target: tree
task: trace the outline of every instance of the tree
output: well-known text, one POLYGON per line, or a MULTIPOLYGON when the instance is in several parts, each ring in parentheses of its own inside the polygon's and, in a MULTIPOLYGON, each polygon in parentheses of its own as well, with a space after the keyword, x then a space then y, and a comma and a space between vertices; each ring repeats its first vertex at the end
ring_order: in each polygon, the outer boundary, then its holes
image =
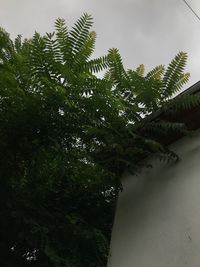
POLYGON ((165 134, 171 131, 185 131, 185 126, 177 122, 147 120, 148 115, 156 111, 171 112, 172 107, 178 109, 199 105, 200 97, 187 96, 182 100, 172 99, 173 96, 189 78, 189 74, 183 74, 187 54, 181 52, 175 57, 167 69, 162 66, 157 67, 145 76, 143 64, 135 70, 125 70, 118 49, 110 49, 107 55, 99 58, 92 57, 95 44, 96 34, 90 31, 92 24, 92 17, 85 13, 69 31, 63 19, 57 19, 55 23, 55 32, 41 36, 37 31, 31 39, 23 39, 19 35, 13 42, 6 31, 0 29, 0 208, 0 256, 1 266, 53 266, 88 266, 106 266, 107 256, 116 198, 121 187, 120 176, 126 168, 135 173, 146 163, 142 160, 151 155, 164 156, 168 159, 177 159, 177 155, 158 141, 153 133, 165 134), (105 72, 104 78, 99 78, 96 74, 101 71, 105 72))

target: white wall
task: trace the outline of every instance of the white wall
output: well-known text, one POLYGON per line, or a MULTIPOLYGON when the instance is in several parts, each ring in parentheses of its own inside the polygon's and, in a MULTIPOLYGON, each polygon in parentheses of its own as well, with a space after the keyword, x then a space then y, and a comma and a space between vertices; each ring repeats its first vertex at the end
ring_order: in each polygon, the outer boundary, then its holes
POLYGON ((181 156, 182 160, 178 163, 169 165, 158 162, 154 162, 154 168, 143 170, 141 174, 136 177, 128 175, 123 179, 124 189, 119 198, 117 208, 114 226, 112 236, 110 256, 108 264, 108 267, 180 267, 185 266, 196 267, 200 267, 200 134, 195 137, 181 139, 171 147, 181 156))

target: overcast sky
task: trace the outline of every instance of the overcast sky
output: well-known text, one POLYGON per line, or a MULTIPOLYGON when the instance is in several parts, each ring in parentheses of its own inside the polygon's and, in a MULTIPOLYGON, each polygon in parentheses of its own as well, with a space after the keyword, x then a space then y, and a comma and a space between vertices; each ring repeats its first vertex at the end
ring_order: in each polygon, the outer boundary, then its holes
MULTIPOLYGON (((25 37, 31 37, 35 30, 43 33, 48 32, 53 30, 53 24, 56 18, 60 17, 66 19, 68 25, 72 25, 73 22, 85 12, 92 14, 94 18, 94 29, 97 33, 96 56, 103 55, 110 47, 116 47, 120 50, 124 63, 127 68, 134 68, 143 63, 148 70, 159 64, 163 64, 167 65, 172 58, 180 51, 184 51, 188 53, 188 62, 186 71, 191 72, 191 78, 188 86, 200 80, 200 23, 183 2, 182 0, 82 0, 0 0, 0 26, 6 29, 13 37, 18 34, 22 34, 25 37)), ((195 10, 200 16, 200 0, 187 0, 195 10)))

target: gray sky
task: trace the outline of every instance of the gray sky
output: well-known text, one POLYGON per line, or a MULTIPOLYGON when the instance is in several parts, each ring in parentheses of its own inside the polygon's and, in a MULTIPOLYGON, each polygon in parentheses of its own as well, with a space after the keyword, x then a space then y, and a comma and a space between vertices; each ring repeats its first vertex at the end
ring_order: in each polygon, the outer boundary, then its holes
MULTIPOLYGON (((191 72, 191 78, 187 87, 200 79, 200 47, 199 43, 200 39, 200 23, 197 19, 181 0, 92 0, 0 0, 0 26, 4 28, 10 33, 12 37, 20 33, 25 37, 31 37, 35 30, 43 33, 53 30, 53 24, 56 18, 61 17, 66 19, 69 26, 81 15, 85 12, 92 14, 94 18, 94 29, 97 33, 96 56, 103 55, 110 47, 116 47, 119 49, 126 67, 129 68, 134 68, 143 63, 148 71, 158 64, 163 64, 167 65, 172 58, 180 51, 184 51, 188 53, 188 62, 186 71, 191 72)), ((196 11, 200 16, 200 2, 197 0, 187 0, 196 11)))

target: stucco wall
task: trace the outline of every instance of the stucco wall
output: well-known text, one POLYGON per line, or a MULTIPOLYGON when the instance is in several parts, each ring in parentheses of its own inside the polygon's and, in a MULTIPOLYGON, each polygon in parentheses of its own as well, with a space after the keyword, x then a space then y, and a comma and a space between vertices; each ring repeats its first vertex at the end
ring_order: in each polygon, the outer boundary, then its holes
POLYGON ((141 174, 136 177, 128 175, 123 178, 124 189, 119 198, 116 213, 115 221, 112 236, 110 256, 108 263, 108 267, 180 267, 185 266, 196 267, 200 267, 200 134, 195 137, 182 139, 175 143, 172 147, 180 156, 183 159, 178 163, 169 165, 158 162, 154 162, 154 168, 144 170, 141 174))

